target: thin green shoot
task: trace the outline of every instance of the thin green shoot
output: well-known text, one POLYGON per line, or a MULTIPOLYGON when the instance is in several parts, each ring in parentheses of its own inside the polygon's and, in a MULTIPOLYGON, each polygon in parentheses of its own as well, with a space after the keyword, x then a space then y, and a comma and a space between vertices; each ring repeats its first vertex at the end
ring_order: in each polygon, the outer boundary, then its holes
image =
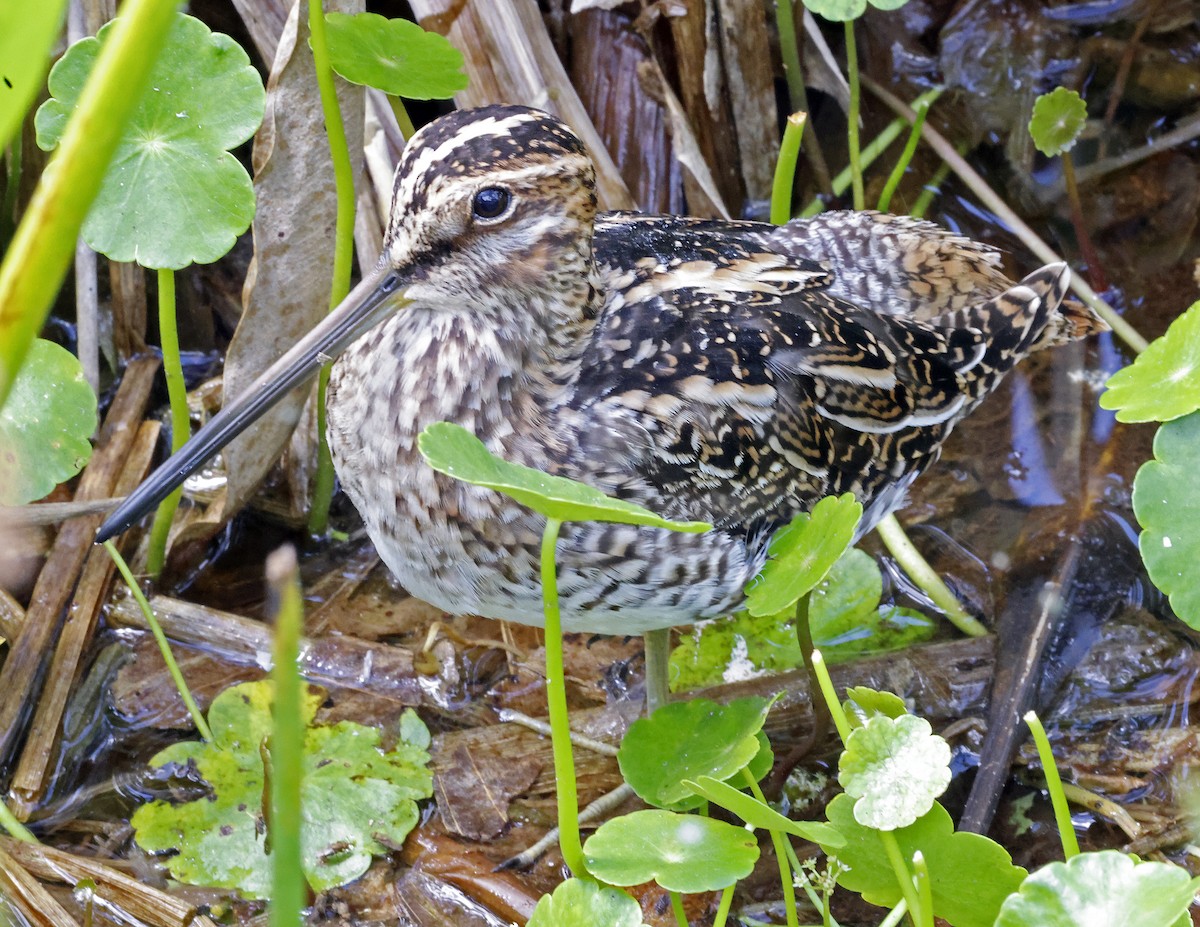
POLYGON ((213 742, 212 731, 194 699, 171 650, 170 645, 161 627, 132 572, 111 539, 103 544, 115 563, 137 603, 157 643, 169 673, 202 739, 208 742, 213 742))
POLYGON ((651 715, 670 700, 670 691, 669 680, 670 676, 671 632, 669 628, 647 630, 643 635, 645 671, 645 695, 647 716, 651 715))
POLYGON ((34 844, 40 843, 32 832, 14 815, 5 801, 0 800, 0 826, 13 838, 19 841, 34 844))
POLYGON ((917 115, 916 120, 912 123, 909 135, 902 153, 888 179, 878 201, 877 208, 880 212, 888 212, 892 198, 911 162, 921 137, 921 130, 929 110, 936 97, 914 103, 913 108, 917 115))
POLYGON ((798 877, 802 888, 814 909, 823 911, 823 927, 839 927, 838 923, 832 916, 829 909, 828 897, 822 897, 814 887, 795 851, 790 841, 784 841, 784 847, 793 871, 798 877))
POLYGON ((942 186, 949 174, 951 169, 950 164, 943 160, 928 181, 924 184, 921 192, 914 203, 909 214, 915 218, 924 218, 933 202, 934 198, 940 195, 942 186))
POLYGON ((819 650, 813 650, 811 658, 812 671, 816 676, 822 695, 825 701, 839 736, 844 746, 850 735, 852 729, 840 701, 837 696, 827 667, 819 650))
POLYGON ((865 197, 863 179, 863 168, 860 157, 859 119, 861 90, 859 78, 859 70, 853 20, 845 20, 844 25, 847 71, 850 95, 849 101, 847 138, 853 195, 853 208, 860 211, 865 208, 865 197))
POLYGON ((889 514, 876 526, 879 536, 904 571, 930 598, 956 628, 971 637, 981 637, 989 633, 986 627, 966 612, 954 594, 912 543, 894 515, 889 514))
POLYGON ((274 693, 267 773, 270 789, 269 835, 272 876, 270 927, 299 927, 303 922, 303 909, 307 896, 301 841, 301 794, 304 764, 304 744, 307 726, 302 705, 304 689, 298 666, 303 610, 295 549, 286 545, 269 556, 266 565, 267 580, 276 609, 272 676, 274 693))
POLYGON ((925 924, 921 927, 934 927, 932 885, 927 864, 923 853, 919 850, 914 853, 912 860, 912 868, 914 881, 921 906, 921 912, 925 919, 925 924))
POLYGON ((403 101, 400 97, 390 94, 386 96, 396 118, 401 134, 406 142, 414 135, 416 130, 408 114, 403 101))
MULTIPOLYGON (((796 909, 795 888, 787 851, 788 840, 785 835, 774 829, 768 829, 775 853, 780 874, 787 927, 799 927, 796 909)), ((747 769, 743 769, 742 776, 755 798, 765 805, 767 804, 764 794, 754 778, 747 769)))
POLYGON ((915 927, 933 927, 931 912, 922 909, 919 895, 911 873, 906 865, 894 831, 877 831, 894 874, 899 888, 907 905, 915 927))
MULTIPOLYGON (((349 294, 352 266, 355 201, 352 166, 343 121, 338 103, 326 36, 326 24, 320 0, 308 0, 308 16, 316 76, 334 171, 337 202, 335 231, 333 275, 329 305, 331 310, 349 294)), ((315 534, 325 534, 334 483, 334 472, 326 435, 326 396, 329 379, 329 367, 323 367, 318 379, 317 412, 317 427, 319 439, 318 464, 310 510, 308 529, 315 534)))
POLYGON ((904 918, 908 912, 908 906, 906 900, 902 899, 899 902, 880 923, 878 927, 897 927, 904 918))
POLYGON ((678 927, 689 927, 689 920, 683 906, 681 893, 676 891, 669 891, 669 896, 672 909, 678 927))
MULTIPOLYGON (((171 446, 173 454, 178 452, 190 438, 190 421, 177 327, 176 292, 174 271, 160 268, 157 272, 158 292, 158 312, 164 376, 167 384, 171 424, 171 446)), ((168 538, 174 516, 182 496, 182 487, 175 490, 160 503, 154 517, 149 537, 147 559, 147 571, 151 577, 157 578, 164 566, 168 538)))
POLYGON ((770 204, 770 222, 776 225, 782 225, 790 220, 795 173, 807 116, 806 112, 793 112, 787 119, 779 155, 774 173, 770 204))
POLYGON ((179 3, 160 0, 127 0, 84 88, 48 170, 44 171, 0 265, 0 344, 0 407, 4 404, 20 366, 42 326, 74 254, 76 240, 127 124, 139 100, 172 25, 179 3))
POLYGON ((581 878, 588 876, 583 854, 579 828, 577 793, 566 694, 561 622, 556 574, 555 551, 562 520, 547 517, 542 537, 540 562, 545 626, 546 686, 556 784, 558 820, 562 855, 572 873, 581 878))
MULTIPOLYGON (((890 123, 861 150, 860 161, 864 170, 880 157, 900 135, 906 126, 912 125, 908 118, 899 117, 890 123)), ((848 166, 832 180, 832 192, 836 195, 842 195, 851 185, 851 170, 848 166)), ((798 215, 802 218, 811 218, 824 210, 825 205, 820 198, 813 198, 798 215)), ((913 102, 914 106, 933 99, 939 91, 931 90, 920 95, 913 102)))
POLYGON ((714 917, 713 927, 725 927, 731 907, 734 895, 735 885, 730 885, 723 890, 719 901, 718 908, 714 917))
POLYGON ((1034 711, 1028 711, 1023 718, 1030 730, 1038 752, 1059 832, 1065 860, 1069 860, 1081 853, 1062 783, 1044 727, 1034 711))
MULTIPOLYGON (((780 40, 780 49, 788 90, 789 108, 791 112, 808 112, 809 108, 798 43, 792 0, 776 0, 775 5, 777 33, 780 40)), ((822 193, 832 195, 833 189, 828 166, 816 134, 811 132, 803 141, 815 180, 822 193)))

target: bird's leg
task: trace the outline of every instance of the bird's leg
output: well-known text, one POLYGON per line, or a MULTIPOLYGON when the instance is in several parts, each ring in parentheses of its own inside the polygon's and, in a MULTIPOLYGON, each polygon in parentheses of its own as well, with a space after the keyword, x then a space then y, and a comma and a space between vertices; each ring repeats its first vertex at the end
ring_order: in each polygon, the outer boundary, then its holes
POLYGON ((670 627, 645 631, 644 636, 646 715, 648 716, 670 700, 669 685, 670 627))

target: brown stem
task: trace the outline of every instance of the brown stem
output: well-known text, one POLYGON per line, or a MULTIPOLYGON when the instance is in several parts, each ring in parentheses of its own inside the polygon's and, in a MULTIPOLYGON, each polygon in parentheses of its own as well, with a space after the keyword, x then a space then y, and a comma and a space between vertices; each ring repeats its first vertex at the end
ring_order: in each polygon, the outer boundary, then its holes
POLYGON ((1089 281, 1093 289, 1102 292, 1107 289, 1107 281, 1097 252, 1085 225, 1081 201, 1072 158, 1069 152, 1064 152, 1061 156, 1072 221, 1080 250, 1087 267, 1089 281))

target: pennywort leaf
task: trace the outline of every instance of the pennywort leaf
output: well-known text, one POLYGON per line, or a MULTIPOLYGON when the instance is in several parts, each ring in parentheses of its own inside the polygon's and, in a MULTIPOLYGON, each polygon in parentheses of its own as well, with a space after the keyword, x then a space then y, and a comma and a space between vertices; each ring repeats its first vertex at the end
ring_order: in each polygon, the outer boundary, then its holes
POLYGON ((467 87, 467 78, 463 71, 463 55, 444 37, 403 19, 390 19, 374 13, 349 14, 335 12, 326 14, 327 38, 332 66, 337 73, 352 83, 374 87, 390 95, 424 100, 448 98, 467 87))
POLYGON ((775 615, 793 607, 798 600, 818 584, 852 542, 862 514, 862 506, 848 493, 838 497, 826 497, 820 500, 807 515, 801 514, 773 536, 769 550, 770 558, 758 576, 747 589, 747 609, 754 616, 775 615))
POLYGON ((905 714, 895 719, 881 714, 872 717, 851 732, 839 761, 839 780, 848 795, 858 799, 853 812, 859 823, 879 830, 892 830, 909 825, 929 811, 936 799, 949 784, 951 751, 945 740, 932 733, 932 728, 925 719, 905 714))
POLYGON ((544 516, 564 521, 594 521, 641 525, 695 533, 709 530, 710 525, 700 522, 678 522, 662 518, 640 505, 612 498, 594 488, 573 480, 547 474, 535 469, 508 462, 492 454, 479 439, 462 427, 447 421, 428 426, 419 437, 419 448, 427 463, 436 470, 468 483, 502 492, 544 516))
MULTIPOLYGON (((246 52, 228 36, 212 32, 197 19, 179 13, 150 77, 150 85, 130 120, 81 233, 90 246, 116 261, 135 261, 148 268, 179 269, 191 263, 211 263, 225 254, 249 225, 254 213, 253 185, 244 168, 228 150, 250 138, 262 120, 266 91, 246 52)), ((48 150, 56 147, 101 48, 114 26, 110 22, 95 36, 74 43, 52 69, 49 79, 50 98, 39 108, 35 120, 38 145, 48 150)))
POLYGON ((37 339, 33 344, 15 380, 9 397, 0 409, 0 505, 20 505, 45 497, 57 484, 79 473, 90 457, 92 449, 89 439, 98 425, 97 398, 84 377, 80 362, 73 354, 53 342, 37 339))
POLYGON ((1128 366, 1114 373, 1107 382, 1107 391, 1099 397, 1102 408, 1116 411, 1118 420, 1124 422, 1171 421, 1200 409, 1200 302, 1196 302, 1173 322, 1164 335, 1156 339, 1128 366))
POLYGON ((623 815, 606 822, 583 844, 587 870, 601 881, 620 886, 636 885, 652 880, 669 891, 698 892, 723 889, 750 874, 759 855, 756 839, 750 831, 714 819, 662 810, 646 810, 623 815))
POLYGON ((1086 104, 1078 93, 1065 87, 1059 87, 1049 93, 1043 94, 1035 100, 1029 127, 1035 146, 1046 156, 1055 156, 1068 152, 1074 145, 1086 124, 1087 112, 1086 104))

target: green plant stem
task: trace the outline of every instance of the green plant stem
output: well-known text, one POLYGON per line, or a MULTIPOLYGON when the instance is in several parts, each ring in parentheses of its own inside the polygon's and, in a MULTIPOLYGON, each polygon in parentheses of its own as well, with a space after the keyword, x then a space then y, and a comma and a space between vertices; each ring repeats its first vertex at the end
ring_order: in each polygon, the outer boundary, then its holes
POLYGON ((914 853, 912 861, 913 875, 923 919, 922 927, 934 927, 932 888, 928 867, 922 852, 919 850, 914 853))
POLYGON ((793 112, 787 118, 779 155, 774 173, 770 204, 770 222, 780 226, 790 220, 795 173, 807 116, 805 112, 793 112))
POLYGON ((851 732, 850 725, 835 690, 822 656, 819 650, 813 650, 811 658, 812 669, 816 676, 823 696, 841 740, 844 746, 851 732))
MULTIPOLYGON (((794 617, 796 637, 806 671, 811 692, 815 692, 820 686, 819 680, 813 665, 812 656, 815 651, 815 647, 811 631, 810 610, 812 590, 800 597, 796 604, 794 617)), ((832 716, 823 700, 813 704, 813 724, 811 745, 818 745, 823 741, 828 731, 832 716)))
POLYGON ((98 56, 64 132, 58 150, 45 169, 0 266, 0 408, 4 404, 17 373, 52 304, 74 253, 77 236, 131 115, 137 105, 172 24, 179 3, 160 0, 127 0, 98 56))
POLYGON ((397 120, 400 131, 405 141, 407 141, 412 137, 416 130, 408 114, 402 99, 400 97, 388 94, 387 99, 397 120))
POLYGON ((893 908, 879 925, 879 927, 896 927, 903 919, 908 911, 907 901, 902 898, 898 904, 893 908))
POLYGON ((877 207, 880 212, 887 212, 892 198, 911 162, 919 142, 921 130, 933 101, 928 100, 920 103, 916 103, 913 108, 917 115, 917 119, 913 122, 903 151, 891 173, 880 196, 877 207))
POLYGON ((212 732, 197 705, 175 660, 168 641, 159 623, 153 613, 132 572, 116 547, 111 540, 103 544, 115 563, 136 601, 157 643, 169 673, 199 733, 205 741, 212 742, 213 738, 212 732))
POLYGON ((669 891, 669 896, 672 909, 678 927, 689 927, 689 921, 683 906, 681 893, 675 891, 669 891))
MULTIPOLYGON (((780 41, 780 50, 788 89, 789 107, 792 112, 808 112, 809 108, 800 57, 795 24, 793 0, 776 0, 775 5, 777 31, 780 41)), ((816 135, 810 133, 802 141, 819 188, 826 194, 831 194, 833 190, 828 167, 816 135)))
POLYGON ((927 927, 926 916, 921 907, 916 887, 911 874, 905 862, 894 831, 877 831, 891 865, 900 890, 906 902, 915 927, 927 927))
POLYGON ((1070 811, 1050 744, 1044 728, 1035 712, 1031 711, 1024 715, 1024 720, 1029 728, 1038 752, 1059 831, 1065 859, 1069 860, 1080 853, 1078 841, 1071 818, 1070 811))
POLYGON ((860 101, 861 94, 857 54, 853 20, 847 20, 844 24, 847 71, 849 90, 848 130, 847 135, 853 194, 853 206, 855 210, 862 210, 866 207, 860 154, 859 125, 860 101))
POLYGON ((555 773, 560 846, 563 858, 574 875, 586 879, 588 874, 584 860, 579 829, 578 805, 566 695, 561 623, 556 575, 555 554, 557 540, 562 521, 548 517, 542 536, 540 559, 545 625, 546 679, 547 699, 555 773))
POLYGON ((0 826, 13 838, 23 842, 35 844, 39 842, 33 834, 12 812, 4 800, 0 800, 0 826))
POLYGON ((1069 151, 1062 153, 1061 159, 1072 222, 1082 256, 1087 265, 1089 281, 1094 289, 1103 291, 1107 289, 1108 285, 1101 261, 1087 229, 1072 156, 1069 151))
MULTIPOLYGON (((777 859, 781 881, 786 920, 788 927, 799 927, 794 884, 788 853, 788 841, 782 833, 772 829, 769 833, 777 859)), ((742 776, 756 799, 766 805, 766 799, 761 789, 747 769, 742 769, 742 776)))
POLYGON ((910 215, 916 218, 924 218, 936 196, 940 195, 942 185, 950 172, 950 166, 948 162, 942 161, 930 179, 923 186, 922 190, 910 211, 910 215))
POLYGON ((645 667, 646 714, 649 716, 669 701, 670 628, 647 630, 643 636, 645 667))
POLYGON ((785 840, 784 847, 793 870, 800 878, 802 887, 810 902, 815 909, 823 911, 827 922, 836 924, 828 913, 828 900, 817 893, 804 871, 802 864, 790 842, 785 840))
POLYGON ((316 426, 318 434, 317 465, 314 476, 312 498, 310 506, 308 529, 313 535, 324 535, 328 526, 328 515, 332 501, 335 478, 331 452, 327 436, 327 414, 326 399, 331 368, 327 365, 320 369, 318 374, 316 400, 316 426))
MULTIPOLYGON (((860 161, 864 170, 882 155, 899 136, 906 126, 912 125, 909 119, 900 117, 890 123, 864 147, 860 154, 860 161)), ((848 166, 832 180, 832 190, 835 195, 841 195, 849 188, 851 181, 851 171, 848 166)), ((825 206, 821 199, 814 197, 799 214, 803 219, 815 216, 824 210, 825 206)), ((940 88, 935 88, 920 95, 913 103, 914 107, 932 99, 941 92, 940 88)), ((806 133, 806 137, 810 136, 814 133, 806 133)))
MULTIPOLYGON (((355 200, 351 159, 337 97, 326 37, 324 14, 320 0, 308 0, 308 17, 316 76, 334 171, 337 200, 333 274, 329 306, 335 308, 349 293, 352 268, 355 200)), ((313 534, 325 534, 334 479, 325 426, 325 403, 329 371, 325 368, 318 379, 318 430, 319 434, 318 471, 315 482, 308 527, 313 534)))
POLYGON ((725 927, 734 896, 735 885, 730 885, 723 890, 719 901, 718 908, 715 915, 712 927, 725 927))
POLYGON ((915 547, 894 515, 888 515, 877 526, 880 538, 905 572, 930 598, 952 624, 966 635, 974 637, 985 636, 988 632, 987 628, 967 613, 953 593, 915 547))
MULTIPOLYGON (((179 452, 190 436, 190 421, 177 327, 176 296, 174 271, 160 268, 157 272, 158 288, 158 315, 164 374, 167 383, 172 432, 171 437, 172 453, 179 452)), ((147 572, 156 579, 164 567, 168 539, 174 516, 182 496, 182 486, 168 495, 158 507, 151 527, 147 558, 147 572)))
POLYGON ((303 714, 303 686, 297 664, 303 618, 303 608, 295 549, 287 545, 271 554, 266 563, 267 577, 276 609, 272 675, 273 681, 272 729, 269 750, 270 812, 268 826, 272 872, 270 927, 299 927, 303 922, 302 912, 307 896, 302 859, 301 836, 301 793, 304 763, 303 754, 306 724, 303 714))

